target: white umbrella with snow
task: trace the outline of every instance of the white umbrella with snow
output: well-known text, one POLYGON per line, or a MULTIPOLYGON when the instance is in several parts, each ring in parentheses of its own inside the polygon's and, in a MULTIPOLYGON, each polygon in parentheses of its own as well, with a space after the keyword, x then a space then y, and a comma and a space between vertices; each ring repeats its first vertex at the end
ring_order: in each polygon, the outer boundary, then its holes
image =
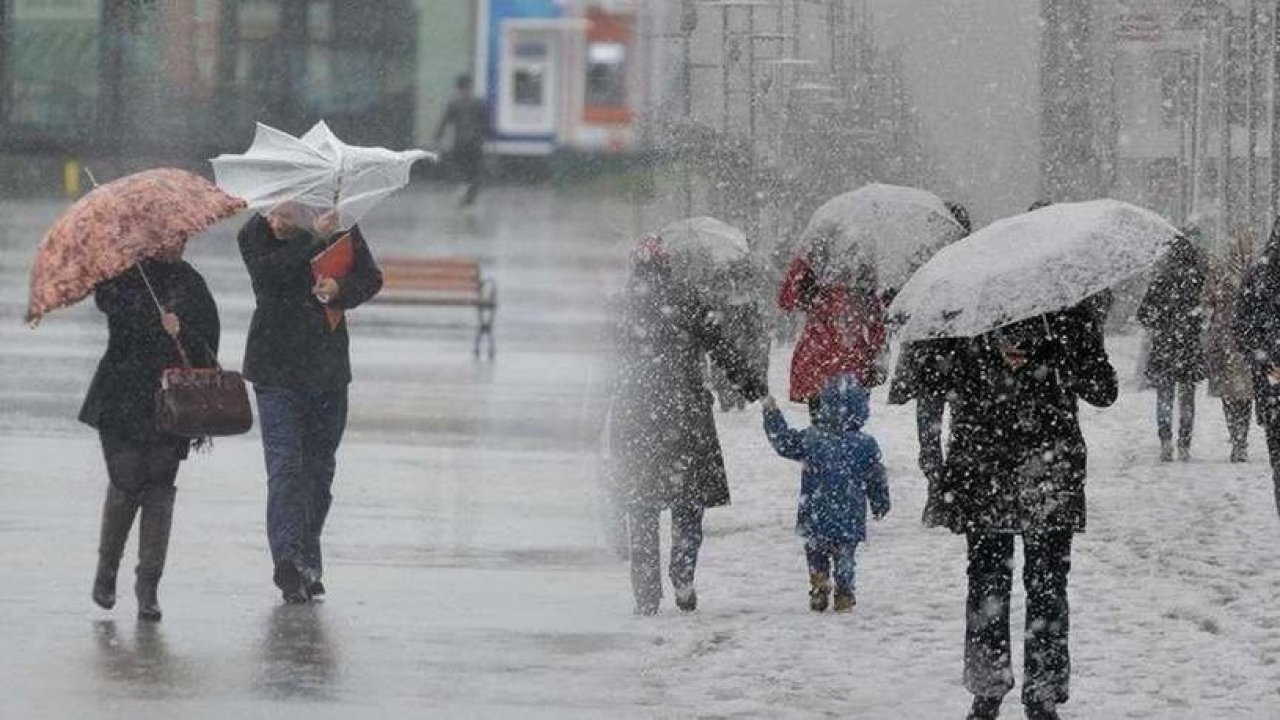
POLYGON ((669 253, 674 273, 689 284, 722 295, 731 294, 735 274, 749 268, 751 253, 746 236, 742 231, 715 218, 703 216, 682 219, 668 224, 657 233, 665 250, 669 253))
POLYGON ((1123 282, 1154 266, 1180 232, 1156 213, 1121 201, 1107 199, 1080 203, 1051 205, 1035 211, 1001 220, 940 251, 911 277, 889 307, 888 318, 901 341, 948 337, 973 337, 1031 317, 1070 307, 1097 293, 1123 282))
POLYGON ((824 279, 839 275, 854 277, 862 264, 875 267, 880 287, 899 288, 914 271, 942 248, 964 236, 965 232, 939 197, 922 189, 882 184, 871 184, 831 199, 816 210, 801 237, 801 247, 812 256, 825 256, 825 266, 815 269, 824 279), (827 245, 815 252, 815 245, 827 245))
POLYGON ((356 223, 378 202, 408 183, 410 166, 419 159, 437 159, 434 154, 420 150, 394 151, 383 148, 348 145, 337 138, 322 120, 300 138, 258 122, 252 146, 242 155, 223 154, 212 160, 217 185, 230 195, 244 199, 251 209, 264 210, 291 201, 319 210, 338 210, 340 228, 348 228, 356 223))

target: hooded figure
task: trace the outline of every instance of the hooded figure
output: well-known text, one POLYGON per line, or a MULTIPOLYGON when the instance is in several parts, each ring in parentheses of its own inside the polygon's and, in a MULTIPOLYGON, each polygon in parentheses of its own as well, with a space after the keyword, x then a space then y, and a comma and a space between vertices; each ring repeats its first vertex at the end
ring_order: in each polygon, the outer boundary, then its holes
POLYGON ((1247 462, 1247 442, 1252 410, 1253 390, 1248 359, 1236 346, 1232 332, 1238 292, 1253 262, 1255 234, 1251 227, 1241 226, 1233 232, 1224 257, 1211 267, 1205 295, 1205 305, 1208 311, 1208 324, 1205 340, 1210 395, 1221 399, 1232 445, 1230 458, 1232 462, 1247 462))
POLYGON ((876 440, 861 430, 869 417, 869 394, 852 375, 842 374, 829 379, 823 389, 812 426, 806 430, 790 430, 782 413, 771 403, 766 403, 764 427, 771 444, 781 457, 803 462, 796 526, 797 533, 804 538, 810 573, 810 607, 819 612, 826 610, 831 566, 835 568, 835 596, 837 613, 852 609, 854 602, 854 558, 857 545, 866 538, 866 518, 868 502, 877 520, 889 512, 890 500, 886 474, 876 440))
POLYGON ((1280 513, 1280 222, 1274 227, 1267 247, 1260 261, 1247 275, 1236 302, 1233 332, 1238 347, 1246 356, 1250 364, 1257 415, 1266 433, 1270 461, 1272 468, 1277 510, 1280 513))
POLYGON ((1190 227, 1174 243, 1142 301, 1136 319, 1151 332, 1152 345, 1145 377, 1157 389, 1157 425, 1162 461, 1173 460, 1172 431, 1172 414, 1176 391, 1179 407, 1178 457, 1182 461, 1189 460, 1195 413, 1195 384, 1207 377, 1202 334, 1204 315, 1202 304, 1205 279, 1205 262, 1202 254, 1192 241, 1200 236, 1198 228, 1190 227))
POLYGON ((636 250, 632 275, 624 292, 616 346, 616 372, 610 428, 618 493, 627 507, 631 546, 632 582, 639 614, 656 614, 662 595, 659 561, 658 517, 663 509, 671 508, 673 540, 670 574, 680 609, 691 610, 697 606, 692 584, 702 537, 701 526, 703 509, 729 504, 730 495, 713 413, 713 398, 704 381, 704 365, 709 355, 750 403, 768 394, 764 378, 756 373, 723 331, 718 317, 695 293, 672 278, 670 260, 659 238, 646 238, 636 250))

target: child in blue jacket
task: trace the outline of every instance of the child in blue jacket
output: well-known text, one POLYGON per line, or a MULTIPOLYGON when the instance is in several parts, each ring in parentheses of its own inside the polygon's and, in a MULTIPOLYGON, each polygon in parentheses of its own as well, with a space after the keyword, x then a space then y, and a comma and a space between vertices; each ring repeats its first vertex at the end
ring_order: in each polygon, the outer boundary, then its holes
POLYGON ((852 375, 845 374, 828 379, 821 393, 813 426, 804 430, 792 430, 771 396, 764 401, 764 428, 771 444, 781 457, 803 462, 796 532, 804 538, 810 576, 810 609, 818 613, 827 610, 831 588, 831 572, 834 565, 834 611, 850 612, 855 604, 855 553, 858 543, 864 541, 868 500, 877 521, 891 510, 886 474, 876 440, 861 430, 869 416, 869 394, 852 375))

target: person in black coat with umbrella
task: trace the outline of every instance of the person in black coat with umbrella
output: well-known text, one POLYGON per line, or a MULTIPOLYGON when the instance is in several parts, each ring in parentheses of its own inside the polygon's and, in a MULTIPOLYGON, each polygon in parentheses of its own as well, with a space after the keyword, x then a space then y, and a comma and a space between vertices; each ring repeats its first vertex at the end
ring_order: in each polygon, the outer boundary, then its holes
POLYGON ((141 509, 136 590, 139 619, 153 621, 162 619, 157 594, 167 555, 179 463, 188 456, 191 440, 157 432, 154 403, 164 369, 183 365, 177 342, 196 367, 214 367, 220 338, 220 326, 216 304, 199 272, 178 257, 144 260, 122 274, 98 284, 94 291, 95 304, 108 318, 109 340, 81 409, 78 419, 98 430, 110 482, 108 486, 102 514, 98 562, 92 594, 94 602, 107 610, 115 605, 117 570, 135 517, 141 509))
POLYGON ((1248 273, 1238 295, 1232 329, 1239 350, 1247 355, 1250 366, 1257 416, 1265 431, 1272 473, 1277 511, 1280 514, 1280 222, 1273 227, 1270 239, 1261 259, 1248 273))
POLYGON ((1179 420, 1177 450, 1179 461, 1189 461, 1194 424, 1196 384, 1207 377, 1207 367, 1203 345, 1204 312, 1202 302, 1206 271, 1205 259, 1192 240, 1200 236, 1198 229, 1189 226, 1175 241, 1138 309, 1137 318, 1151 333, 1152 347, 1144 376, 1157 390, 1157 426, 1161 449, 1161 460, 1167 462, 1173 460, 1172 425, 1175 394, 1179 405, 1179 420))
POLYGON ((659 516, 668 507, 672 514, 672 543, 670 573, 678 607, 685 612, 697 609, 694 577, 701 541, 704 509, 729 504, 730 495, 713 413, 713 397, 704 380, 704 365, 708 354, 750 403, 769 394, 765 381, 724 333, 717 316, 693 291, 672 278, 669 257, 658 238, 646 238, 636 250, 631 278, 625 291, 618 328, 616 370, 610 430, 618 495, 627 509, 630 543, 631 577, 638 615, 656 615, 661 599, 659 516))
POLYGON ((936 389, 945 393, 952 408, 952 425, 945 463, 939 482, 930 484, 929 503, 934 509, 925 521, 966 535, 968 543, 968 591, 964 680, 975 699, 970 717, 976 720, 995 718, 1004 695, 1014 686, 1010 655, 1009 613, 1015 536, 1022 536, 1025 561, 1023 579, 1027 600, 1022 699, 1029 719, 1042 720, 1057 718, 1056 706, 1069 698, 1069 671, 1067 579, 1073 534, 1085 530, 1086 448, 1077 417, 1078 399, 1100 407, 1110 406, 1117 397, 1117 379, 1105 351, 1098 303, 1090 299, 1074 307, 1025 320, 970 340, 950 340, 949 371, 938 375, 936 389))

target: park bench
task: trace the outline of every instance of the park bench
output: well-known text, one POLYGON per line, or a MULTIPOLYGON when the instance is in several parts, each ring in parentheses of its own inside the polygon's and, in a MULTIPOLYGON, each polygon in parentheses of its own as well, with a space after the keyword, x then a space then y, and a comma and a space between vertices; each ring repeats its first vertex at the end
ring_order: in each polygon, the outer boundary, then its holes
POLYGON ((384 279, 382 290, 372 302, 391 305, 446 306, 474 307, 477 311, 478 323, 473 352, 479 358, 483 339, 488 339, 488 358, 493 359, 495 352, 493 329, 496 310, 496 285, 492 279, 485 277, 478 259, 465 257, 443 258, 403 257, 383 257, 378 260, 384 279))

